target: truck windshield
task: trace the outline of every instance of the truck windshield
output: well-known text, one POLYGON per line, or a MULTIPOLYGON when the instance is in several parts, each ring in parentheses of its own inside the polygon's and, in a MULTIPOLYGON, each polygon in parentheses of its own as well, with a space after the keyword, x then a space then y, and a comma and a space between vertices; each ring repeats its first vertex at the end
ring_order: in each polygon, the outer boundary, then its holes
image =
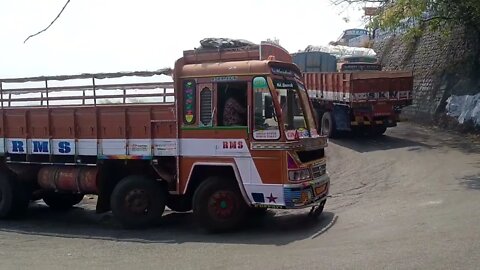
POLYGON ((310 105, 308 101, 308 96, 303 85, 295 81, 278 80, 274 80, 274 84, 276 88, 280 101, 282 119, 284 123, 287 139, 293 139, 297 136, 300 138, 310 137, 316 134, 314 122, 312 118, 313 116, 310 105), (312 134, 313 131, 315 134, 312 134))
POLYGON ((276 140, 280 138, 280 131, 277 118, 275 110, 274 101, 266 79, 266 78, 261 76, 253 78, 254 98, 254 109, 255 107, 254 116, 254 121, 253 136, 255 140, 276 140))

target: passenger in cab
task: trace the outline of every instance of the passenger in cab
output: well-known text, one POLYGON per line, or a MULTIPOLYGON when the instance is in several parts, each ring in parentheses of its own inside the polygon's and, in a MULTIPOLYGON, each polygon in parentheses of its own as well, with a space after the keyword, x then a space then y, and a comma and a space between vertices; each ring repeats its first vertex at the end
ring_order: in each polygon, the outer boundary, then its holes
POLYGON ((223 126, 247 126, 247 119, 246 98, 243 92, 238 89, 231 88, 228 92, 227 99, 224 106, 223 117, 223 126))

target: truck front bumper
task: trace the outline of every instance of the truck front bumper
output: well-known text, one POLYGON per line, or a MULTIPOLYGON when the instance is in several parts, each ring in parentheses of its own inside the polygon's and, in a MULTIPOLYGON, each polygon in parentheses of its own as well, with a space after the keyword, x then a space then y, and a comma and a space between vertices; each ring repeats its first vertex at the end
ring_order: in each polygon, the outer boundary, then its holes
POLYGON ((292 184, 284 185, 284 193, 285 209, 294 209, 305 208, 320 204, 327 198, 329 192, 330 184, 330 179, 328 173, 316 179, 298 184, 292 184))

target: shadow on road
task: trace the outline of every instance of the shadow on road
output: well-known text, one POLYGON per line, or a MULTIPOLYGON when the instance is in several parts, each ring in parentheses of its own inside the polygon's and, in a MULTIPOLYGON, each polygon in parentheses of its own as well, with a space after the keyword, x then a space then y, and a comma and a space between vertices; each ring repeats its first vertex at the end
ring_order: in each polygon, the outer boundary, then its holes
POLYGON ((448 132, 437 128, 426 127, 411 123, 400 123, 399 126, 388 129, 386 135, 377 137, 355 137, 351 135, 336 139, 331 140, 332 143, 349 148, 360 153, 403 148, 409 148, 408 151, 418 151, 432 149, 445 149, 445 147, 460 151, 467 154, 476 154, 480 153, 480 139, 474 136, 462 134, 452 131, 448 132))
POLYGON ((469 175, 471 176, 466 176, 461 179, 460 183, 464 186, 470 189, 479 190, 480 190, 480 175, 469 175))
POLYGON ((395 137, 410 138, 417 142, 426 144, 432 148, 437 148, 448 147, 462 152, 468 154, 476 154, 480 153, 480 141, 478 137, 472 135, 464 134, 454 131, 447 131, 436 128, 429 127, 425 127, 410 123, 406 124, 404 123, 401 127, 392 129, 390 134, 394 134, 395 137))
POLYGON ((423 148, 430 148, 430 146, 426 144, 418 142, 412 141, 412 140, 384 135, 385 136, 374 137, 370 138, 366 137, 346 137, 338 139, 333 139, 331 140, 333 143, 350 149, 361 153, 377 151, 384 150, 389 150, 403 148, 412 148, 408 150, 415 151, 420 150, 423 148))
POLYGON ((29 212, 22 220, 6 220, 0 221, 0 231, 41 236, 48 236, 68 238, 93 239, 124 242, 155 243, 174 243, 199 242, 268 245, 285 245, 292 242, 317 237, 334 225, 337 218, 332 212, 325 212, 316 220, 307 217, 308 210, 295 213, 269 210, 266 216, 251 218, 243 228, 235 232, 219 234, 210 234, 198 228, 194 221, 192 213, 178 213, 166 211, 162 221, 157 227, 140 230, 124 230, 115 221, 110 213, 98 215, 92 210, 81 208, 75 208, 67 213, 57 213, 42 205, 34 205, 29 208, 29 212))

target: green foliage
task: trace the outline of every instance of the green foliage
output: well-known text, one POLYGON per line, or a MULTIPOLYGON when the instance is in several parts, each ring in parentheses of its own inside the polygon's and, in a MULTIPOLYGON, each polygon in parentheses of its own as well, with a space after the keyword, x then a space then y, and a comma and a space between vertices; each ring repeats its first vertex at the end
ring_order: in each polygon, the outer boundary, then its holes
MULTIPOLYGON (((379 2, 379 11, 378 15, 374 17, 368 27, 371 29, 394 30, 402 27, 407 29, 406 38, 411 39, 417 37, 422 34, 424 30, 436 31, 441 33, 446 36, 454 26, 463 25, 480 33, 480 0, 385 0, 379 2)), ((359 0, 355 3, 371 3, 371 0, 359 0)))

